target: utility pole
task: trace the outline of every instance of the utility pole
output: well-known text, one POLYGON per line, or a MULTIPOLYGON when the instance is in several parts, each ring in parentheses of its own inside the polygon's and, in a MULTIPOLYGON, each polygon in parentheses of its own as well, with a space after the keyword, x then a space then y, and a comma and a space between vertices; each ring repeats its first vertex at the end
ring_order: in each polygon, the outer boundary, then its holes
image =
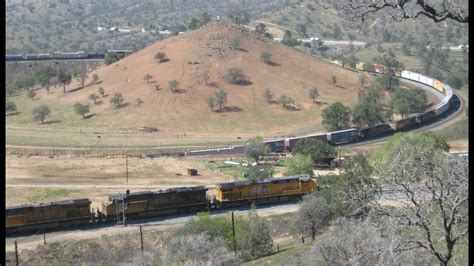
POLYGON ((128 185, 128 151, 126 151, 126 182, 128 185))

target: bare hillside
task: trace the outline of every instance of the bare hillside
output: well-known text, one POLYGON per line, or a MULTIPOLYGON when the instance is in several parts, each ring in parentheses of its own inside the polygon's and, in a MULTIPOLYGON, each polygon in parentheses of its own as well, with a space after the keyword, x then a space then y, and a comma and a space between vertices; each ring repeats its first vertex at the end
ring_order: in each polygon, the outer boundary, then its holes
MULTIPOLYGON (((320 125, 320 111, 329 104, 338 101, 351 106, 357 102, 357 74, 320 60, 311 57, 292 48, 262 38, 235 25, 223 22, 209 24, 203 28, 158 42, 115 63, 98 69, 89 73, 89 78, 97 72, 102 83, 88 86, 80 90, 73 90, 79 86, 77 80, 67 86, 67 91, 64 95, 60 86, 47 95, 44 90, 38 91, 39 98, 35 103, 52 102, 61 106, 61 111, 52 114, 52 119, 59 119, 62 123, 52 126, 92 128, 111 131, 119 129, 136 129, 143 126, 158 127, 162 133, 186 132, 220 134, 225 133, 236 133, 259 134, 263 136, 274 136, 301 130, 323 130, 320 125), (206 99, 216 93, 220 88, 228 92, 228 102, 222 112, 210 111, 206 99), (271 89, 276 100, 283 95, 291 97, 295 103, 293 109, 284 108, 280 105, 267 103, 262 95, 265 89, 271 89), (233 67, 241 68, 245 74, 248 85, 235 85, 227 83, 224 79, 227 70, 233 67), (94 117, 85 120, 74 113, 73 105, 77 102, 89 103, 94 117), (112 108, 108 101, 115 92, 121 93, 125 100, 125 106, 119 109, 112 108), (103 87, 107 95, 96 105, 87 99, 90 94, 97 93, 99 87, 103 87), (314 86, 319 90, 320 96, 314 104, 308 95, 308 90, 314 86), (164 52, 169 60, 159 64, 154 57, 159 52, 164 52), (170 91, 168 84, 169 80, 178 80, 178 93, 170 91), (259 57, 263 51, 271 54, 271 64, 264 63, 259 57), (240 49, 234 49, 229 43, 236 38, 240 40, 240 49), (153 79, 147 82, 143 79, 146 74, 152 75, 153 79), (338 78, 335 86, 330 81, 333 74, 338 78), (139 107, 135 103, 137 98, 143 99, 143 104, 139 107)), ((22 123, 26 119, 12 118, 9 122, 15 124, 16 119, 22 123)))

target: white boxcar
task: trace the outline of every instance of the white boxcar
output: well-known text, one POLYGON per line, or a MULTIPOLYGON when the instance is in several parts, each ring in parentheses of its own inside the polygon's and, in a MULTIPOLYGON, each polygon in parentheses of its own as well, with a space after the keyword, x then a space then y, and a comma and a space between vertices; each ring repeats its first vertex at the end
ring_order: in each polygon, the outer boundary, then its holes
POLYGON ((420 74, 419 77, 419 82, 424 83, 422 84, 427 84, 427 81, 426 76, 420 74))
POLYGON ((409 79, 415 81, 419 81, 420 75, 420 74, 412 72, 411 71, 409 79))
POLYGON ((445 98, 442 102, 435 107, 436 116, 438 117, 439 116, 443 114, 449 107, 449 105, 450 101, 445 98))
POLYGON ((411 72, 409 71, 403 70, 401 73, 401 77, 404 78, 409 79, 410 75, 411 72))
POLYGON ((430 77, 426 76, 427 83, 426 84, 432 87, 433 87, 433 81, 435 80, 430 77))

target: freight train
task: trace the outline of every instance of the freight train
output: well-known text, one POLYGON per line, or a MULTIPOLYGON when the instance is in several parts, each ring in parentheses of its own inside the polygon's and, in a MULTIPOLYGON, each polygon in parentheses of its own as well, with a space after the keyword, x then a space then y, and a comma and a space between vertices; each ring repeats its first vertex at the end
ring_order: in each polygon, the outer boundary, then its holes
POLYGON ((279 178, 272 178, 257 182, 243 181, 229 182, 217 184, 215 195, 210 195, 207 187, 203 186, 172 188, 154 192, 150 191, 129 193, 129 191, 109 195, 107 202, 102 203, 102 207, 95 210, 91 207, 91 202, 88 198, 52 202, 43 204, 6 207, 6 233, 27 232, 38 232, 47 229, 51 230, 68 227, 76 227, 97 224, 105 224, 149 217, 161 217, 174 214, 195 213, 201 211, 211 211, 231 207, 249 205, 253 203, 260 204, 283 202, 288 202, 296 199, 300 199, 305 195, 317 190, 316 180, 307 175, 299 175, 279 178))
MULTIPOLYGON (((390 121, 386 123, 379 124, 372 127, 362 128, 352 128, 326 133, 322 133, 264 141, 270 152, 275 153, 279 153, 290 152, 298 140, 309 138, 318 140, 333 145, 343 145, 388 136, 400 131, 406 131, 418 126, 428 124, 445 115, 450 108, 454 109, 460 106, 460 99, 454 94, 450 86, 440 81, 424 75, 413 72, 400 69, 391 69, 379 64, 367 64, 363 63, 349 64, 337 60, 332 62, 352 71, 364 72, 376 75, 380 75, 390 71, 393 75, 402 80, 414 81, 429 86, 435 93, 440 93, 444 96, 442 101, 437 105, 422 113, 414 114, 410 115, 403 119, 390 121)), ((235 154, 244 153, 245 147, 241 145, 222 148, 207 149, 192 151, 188 155, 206 155, 235 154)))
POLYGON ((82 51, 77 52, 57 52, 42 54, 27 54, 23 55, 19 54, 8 54, 4 57, 6 61, 25 61, 48 60, 65 60, 88 59, 104 59, 106 54, 104 53, 86 53, 82 51))

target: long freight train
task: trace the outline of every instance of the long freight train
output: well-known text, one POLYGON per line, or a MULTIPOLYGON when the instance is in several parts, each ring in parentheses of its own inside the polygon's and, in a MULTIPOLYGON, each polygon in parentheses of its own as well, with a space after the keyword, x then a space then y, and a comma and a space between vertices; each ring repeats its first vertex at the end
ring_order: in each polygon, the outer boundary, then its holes
POLYGON ((76 52, 57 52, 41 54, 27 54, 23 55, 19 54, 7 54, 5 57, 5 61, 25 61, 48 60, 65 60, 88 59, 104 59, 106 54, 104 53, 86 53, 83 51, 76 52))
MULTIPOLYGON (((450 86, 440 81, 424 75, 413 72, 400 69, 389 69, 382 65, 378 64, 369 65, 364 63, 350 64, 345 64, 340 61, 334 61, 332 62, 354 71, 360 71, 378 75, 391 71, 397 77, 402 80, 408 80, 417 82, 428 86, 435 92, 444 95, 443 100, 437 105, 422 113, 410 115, 403 119, 391 121, 367 128, 353 128, 326 133, 320 133, 303 136, 294 137, 264 141, 270 152, 277 153, 290 152, 298 140, 309 138, 318 140, 333 145, 341 145, 388 136, 396 132, 409 130, 420 125, 429 124, 445 114, 451 107, 455 107, 460 105, 460 99, 454 94, 450 86)), ((231 147, 196 150, 189 152, 188 155, 207 155, 230 154, 244 153, 244 146, 229 146, 231 147)))
POLYGON ((195 213, 199 211, 210 211, 230 207, 248 205, 252 203, 259 204, 281 202, 286 202, 301 198, 317 189, 316 180, 307 175, 299 175, 280 178, 274 178, 256 182, 242 181, 221 183, 216 185, 216 195, 209 195, 207 187, 203 186, 172 188, 155 192, 150 191, 129 193, 131 192, 113 194, 109 195, 107 202, 102 203, 101 208, 94 210, 89 199, 80 199, 52 202, 43 204, 6 207, 6 233, 25 232, 36 232, 47 229, 56 229, 68 227, 75 227, 96 224, 103 224, 126 220, 150 217, 160 217, 173 214, 188 213, 195 213))

